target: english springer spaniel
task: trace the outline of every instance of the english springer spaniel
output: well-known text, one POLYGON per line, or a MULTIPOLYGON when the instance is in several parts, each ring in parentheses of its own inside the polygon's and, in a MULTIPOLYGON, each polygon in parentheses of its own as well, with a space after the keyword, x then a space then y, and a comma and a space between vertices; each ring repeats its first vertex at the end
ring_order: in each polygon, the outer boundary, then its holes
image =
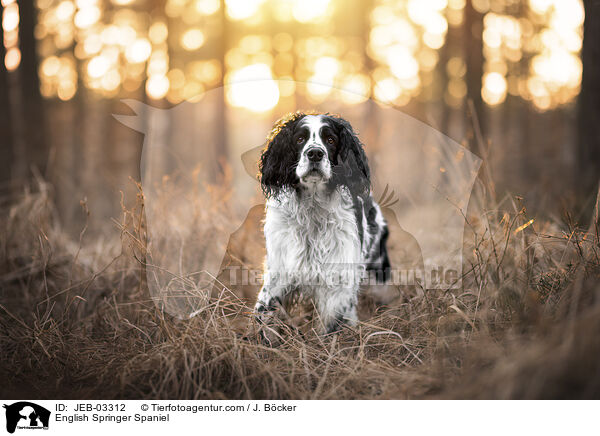
POLYGON ((379 206, 374 199, 370 190, 370 172, 363 146, 349 122, 339 117, 326 114, 315 115, 297 112, 283 118, 276 123, 268 138, 259 163, 262 189, 267 200, 264 228, 267 252, 263 287, 259 294, 254 311, 260 323, 266 324, 277 308, 286 305, 297 292, 312 299, 326 333, 334 332, 344 324, 355 325, 357 321, 357 303, 361 280, 368 273, 379 283, 387 282, 390 274, 390 264, 386 248, 388 228, 379 206))

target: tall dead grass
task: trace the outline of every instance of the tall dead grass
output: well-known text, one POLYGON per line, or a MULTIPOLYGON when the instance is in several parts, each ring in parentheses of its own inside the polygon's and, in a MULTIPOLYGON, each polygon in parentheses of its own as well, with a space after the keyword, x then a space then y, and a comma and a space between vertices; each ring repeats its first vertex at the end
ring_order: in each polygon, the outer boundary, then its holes
POLYGON ((467 220, 462 289, 407 292, 387 307, 374 307, 370 316, 357 327, 332 336, 319 336, 311 328, 297 329, 283 324, 282 345, 268 348, 252 338, 251 302, 237 298, 233 289, 221 288, 195 318, 183 321, 172 318, 156 307, 144 285, 144 245, 143 199, 141 192, 133 208, 124 208, 111 236, 90 240, 83 227, 80 239, 70 239, 61 227, 49 184, 38 181, 35 189, 25 192, 2 212, 0 250, 0 373, 3 397, 37 398, 278 399, 496 398, 588 398, 600 396, 600 250, 597 209, 593 226, 585 232, 567 217, 564 222, 532 222, 519 200, 509 196, 498 202, 487 200, 482 184, 467 220))

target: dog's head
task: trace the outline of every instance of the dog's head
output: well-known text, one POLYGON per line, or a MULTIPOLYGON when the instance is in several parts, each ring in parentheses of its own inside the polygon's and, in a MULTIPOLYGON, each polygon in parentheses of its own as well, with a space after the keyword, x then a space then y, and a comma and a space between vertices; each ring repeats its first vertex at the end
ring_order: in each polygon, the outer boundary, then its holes
POLYGON ((281 119, 276 123, 267 140, 267 144, 260 160, 260 178, 263 191, 267 197, 275 196, 283 190, 312 189, 319 187, 331 189, 341 185, 347 186, 353 195, 363 195, 368 193, 370 188, 370 175, 367 159, 361 143, 349 122, 337 116, 326 114, 308 114, 297 112, 281 119))

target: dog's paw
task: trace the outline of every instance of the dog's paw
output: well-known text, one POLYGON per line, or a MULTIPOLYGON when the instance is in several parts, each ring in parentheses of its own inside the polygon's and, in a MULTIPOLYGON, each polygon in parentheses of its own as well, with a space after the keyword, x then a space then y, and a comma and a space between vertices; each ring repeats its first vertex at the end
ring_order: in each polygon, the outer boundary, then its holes
POLYGON ((256 305, 254 315, 256 330, 257 341, 265 345, 273 347, 277 346, 282 342, 281 331, 280 327, 277 325, 279 320, 274 312, 261 305, 256 305))
POLYGON ((357 326, 358 320, 354 317, 350 317, 346 318, 342 316, 339 316, 325 325, 325 335, 333 334, 341 332, 343 328, 351 328, 357 326))
POLYGON ((283 338, 280 331, 281 330, 274 326, 264 325, 260 325, 258 332, 258 338, 259 342, 266 346, 273 347, 277 347, 282 344, 283 338))
POLYGON ((331 322, 333 323, 328 324, 325 330, 325 334, 328 335, 338 333, 341 331, 345 324, 342 322, 335 320, 337 321, 331 322))

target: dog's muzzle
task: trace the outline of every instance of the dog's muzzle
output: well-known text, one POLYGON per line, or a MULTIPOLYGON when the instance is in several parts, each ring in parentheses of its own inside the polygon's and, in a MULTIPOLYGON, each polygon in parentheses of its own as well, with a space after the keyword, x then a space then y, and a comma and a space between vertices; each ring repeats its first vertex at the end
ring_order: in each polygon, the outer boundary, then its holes
POLYGON ((307 157, 309 161, 313 163, 317 163, 321 161, 323 158, 325 153, 324 152, 321 148, 317 147, 310 147, 306 152, 307 157))
POLYGON ((302 157, 297 168, 297 175, 305 182, 315 183, 316 182, 328 179, 330 175, 329 163, 327 157, 327 153, 325 149, 317 145, 310 144, 302 153, 302 157))

